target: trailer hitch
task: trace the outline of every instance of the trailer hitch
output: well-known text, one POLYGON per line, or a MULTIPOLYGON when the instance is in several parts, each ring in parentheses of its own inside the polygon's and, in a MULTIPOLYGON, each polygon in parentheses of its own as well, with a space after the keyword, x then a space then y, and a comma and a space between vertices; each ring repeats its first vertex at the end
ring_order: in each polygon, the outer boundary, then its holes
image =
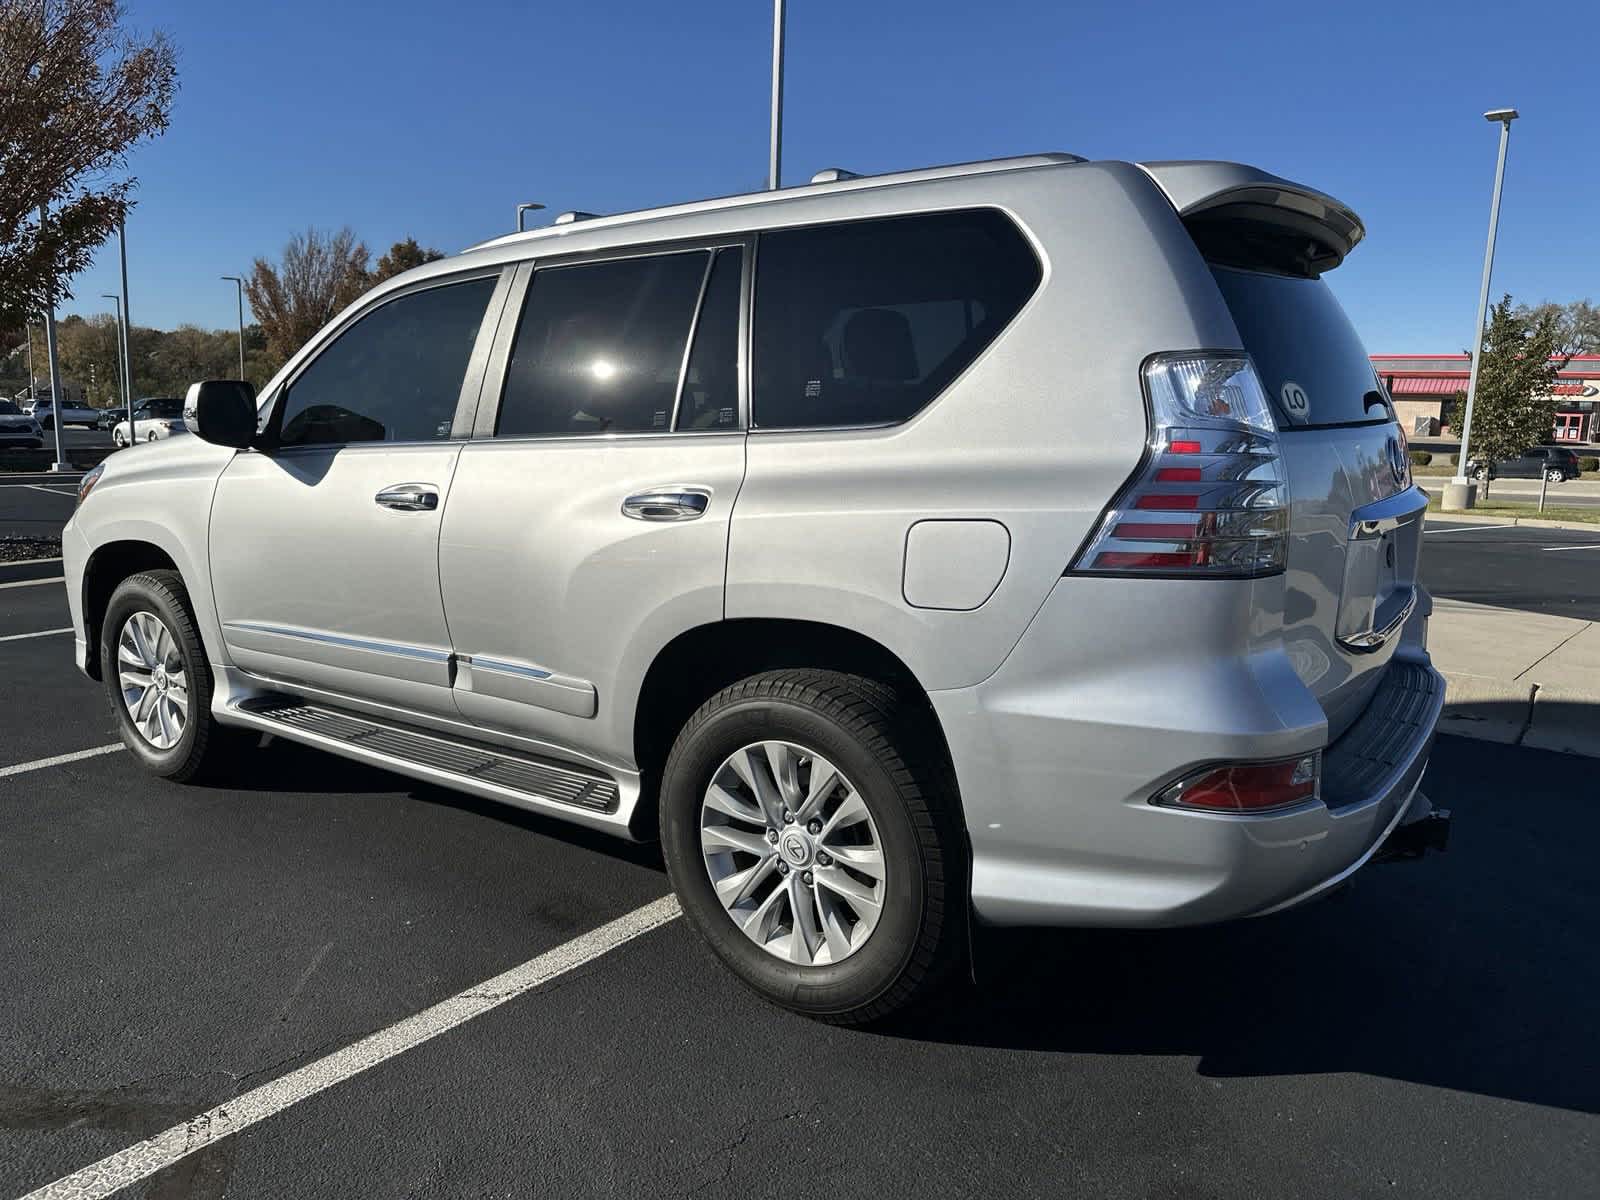
POLYGON ((1451 810, 1434 808, 1429 800, 1419 792, 1412 800, 1412 809, 1421 812, 1395 828, 1384 841, 1373 859, 1374 863, 1417 860, 1432 852, 1444 852, 1447 848, 1452 818, 1451 810))

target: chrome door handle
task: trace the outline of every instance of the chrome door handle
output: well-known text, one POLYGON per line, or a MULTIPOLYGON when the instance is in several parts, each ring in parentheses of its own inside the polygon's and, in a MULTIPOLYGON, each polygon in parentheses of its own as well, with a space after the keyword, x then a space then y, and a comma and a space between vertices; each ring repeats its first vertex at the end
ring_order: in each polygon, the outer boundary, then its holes
POLYGON ((422 483, 404 483, 387 487, 376 494, 375 501, 380 506, 402 511, 429 511, 437 509, 439 501, 438 491, 434 485, 422 483))
POLYGON ((703 515, 709 504, 712 489, 696 486, 668 486, 631 495, 623 501, 622 511, 625 516, 635 519, 653 521, 679 521, 695 519, 703 515))

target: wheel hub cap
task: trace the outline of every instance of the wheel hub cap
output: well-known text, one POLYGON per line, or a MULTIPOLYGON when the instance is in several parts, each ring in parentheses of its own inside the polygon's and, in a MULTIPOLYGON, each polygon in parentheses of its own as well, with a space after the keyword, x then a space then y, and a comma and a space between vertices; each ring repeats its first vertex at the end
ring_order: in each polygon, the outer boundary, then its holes
POLYGON ((132 614, 124 623, 117 640, 117 680, 124 707, 140 737, 157 750, 167 750, 178 743, 186 727, 189 708, 187 672, 180 647, 162 620, 152 612, 143 611, 132 614))
POLYGON ((717 896, 731 919, 748 938, 779 959, 806 966, 837 963, 860 949, 876 928, 886 896, 887 869, 881 841, 868 808, 850 781, 820 754, 792 742, 768 741, 747 746, 730 755, 713 774, 702 801, 700 828, 704 862, 717 896))

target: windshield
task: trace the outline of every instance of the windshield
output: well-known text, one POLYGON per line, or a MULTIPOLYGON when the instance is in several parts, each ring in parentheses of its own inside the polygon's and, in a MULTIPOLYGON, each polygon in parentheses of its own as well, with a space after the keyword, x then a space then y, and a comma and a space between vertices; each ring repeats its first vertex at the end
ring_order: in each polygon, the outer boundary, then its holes
POLYGON ((141 402, 136 410, 136 415, 164 418, 175 418, 182 415, 182 401, 174 398, 153 398, 141 402))

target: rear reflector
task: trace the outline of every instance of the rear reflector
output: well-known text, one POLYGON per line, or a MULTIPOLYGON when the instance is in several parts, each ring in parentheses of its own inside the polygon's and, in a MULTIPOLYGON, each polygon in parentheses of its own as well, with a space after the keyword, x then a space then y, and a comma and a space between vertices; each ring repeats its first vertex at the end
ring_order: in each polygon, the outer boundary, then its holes
POLYGON ((1258 813, 1294 806, 1316 798, 1320 795, 1321 753, 1317 752, 1294 759, 1262 763, 1242 763, 1209 768, 1167 788, 1152 800, 1159 805, 1220 812, 1258 813))
POLYGON ((1287 503, 1276 429, 1253 365, 1246 355, 1194 353, 1158 355, 1148 361, 1142 374, 1151 417, 1151 441, 1143 466, 1105 513, 1095 535, 1069 569, 1075 573, 1250 578, 1282 572, 1286 553, 1287 503), (1180 524, 1177 512, 1194 518, 1180 524))

